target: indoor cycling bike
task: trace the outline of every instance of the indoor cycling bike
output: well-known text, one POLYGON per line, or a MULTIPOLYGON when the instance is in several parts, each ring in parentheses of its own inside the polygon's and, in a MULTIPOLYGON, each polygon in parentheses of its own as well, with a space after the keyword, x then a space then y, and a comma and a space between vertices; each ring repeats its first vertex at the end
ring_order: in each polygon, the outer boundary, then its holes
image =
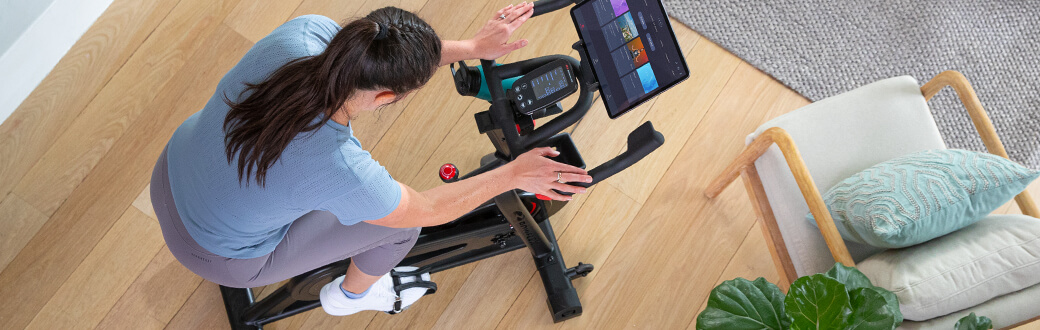
MULTIPOLYGON (((489 109, 475 115, 479 133, 487 135, 497 151, 482 158, 480 167, 462 176, 452 164, 443 165, 438 173, 444 182, 463 180, 504 165, 526 151, 540 147, 552 147, 561 153, 553 160, 585 169, 585 164, 569 134, 561 132, 579 121, 595 102, 595 93, 600 90, 612 119, 619 115, 612 108, 632 108, 686 77, 681 75, 662 89, 651 72, 655 89, 642 95, 644 99, 618 104, 605 96, 619 93, 604 88, 605 74, 597 80, 599 58, 592 47, 588 31, 581 31, 583 38, 573 45, 581 60, 561 55, 553 55, 500 65, 491 60, 482 60, 479 67, 469 67, 463 62, 450 66, 456 88, 462 96, 473 96, 489 101, 489 109), (577 102, 564 112, 559 101, 577 92, 577 102), (534 120, 558 114, 555 118, 536 128, 534 120)), ((583 309, 571 280, 590 274, 594 266, 578 262, 574 267, 566 267, 549 218, 567 204, 520 190, 513 190, 501 194, 452 222, 422 229, 415 245, 399 266, 419 267, 412 274, 438 272, 526 247, 531 254, 547 294, 547 303, 555 323, 580 315, 583 309)), ((319 293, 323 286, 346 272, 349 263, 347 259, 298 275, 263 299, 255 300, 251 289, 220 287, 232 329, 258 329, 267 324, 320 306, 319 293)), ((612 19, 607 25, 614 24, 620 33, 617 38, 630 39, 636 31, 648 33, 627 41, 652 42, 654 24, 660 24, 651 17, 649 26, 643 11, 636 12, 643 29, 639 29, 631 13, 623 15, 609 12, 618 10, 617 3, 625 4, 624 10, 640 5, 622 0, 542 0, 534 3, 534 17, 577 3, 572 12, 577 30, 584 30, 586 21, 592 22, 595 15, 612 19), (586 5, 588 14, 575 11, 586 5)), ((593 177, 592 183, 569 183, 585 187, 596 184, 633 165, 663 144, 665 138, 648 121, 629 134, 627 151, 587 172, 593 177)), ((636 62, 647 61, 645 49, 640 48, 643 58, 630 47, 613 51, 636 62)), ((663 9, 649 8, 647 17, 658 14, 663 15, 663 9)), ((689 75, 680 53, 678 59, 682 73, 689 75)), ((675 42, 670 26, 660 29, 675 42)), ((643 88, 647 86, 646 74, 639 74, 643 88)), ((427 295, 436 291, 436 285, 429 285, 427 295)), ((626 77, 614 77, 619 81, 624 85, 626 77)), ((661 0, 647 0, 659 6, 661 0)), ((611 44, 597 37, 597 43, 611 44)), ((662 46, 650 46, 664 52, 662 46)))

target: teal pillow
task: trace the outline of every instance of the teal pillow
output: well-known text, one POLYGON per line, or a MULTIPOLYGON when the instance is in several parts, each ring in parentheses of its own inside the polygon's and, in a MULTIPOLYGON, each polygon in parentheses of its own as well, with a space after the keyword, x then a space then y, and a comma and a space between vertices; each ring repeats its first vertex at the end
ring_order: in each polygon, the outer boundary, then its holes
MULTIPOLYGON (((841 235, 847 240, 884 248, 900 248, 915 245, 947 234, 977 222, 1024 190, 1040 173, 1026 168, 1012 161, 995 155, 962 150, 947 149, 922 151, 877 164, 836 184, 823 197, 841 235)), ((815 220, 810 212, 808 219, 816 226, 815 220)))

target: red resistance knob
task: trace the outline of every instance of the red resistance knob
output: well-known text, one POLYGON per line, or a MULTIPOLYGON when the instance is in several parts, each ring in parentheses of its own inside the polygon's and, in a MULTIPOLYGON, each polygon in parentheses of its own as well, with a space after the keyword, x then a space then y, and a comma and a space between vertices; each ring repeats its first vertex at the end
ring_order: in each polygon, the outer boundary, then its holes
POLYGON ((540 200, 546 201, 553 200, 549 197, 544 195, 538 194, 536 194, 536 198, 540 200))
MULTIPOLYGON (((519 135, 526 135, 523 133, 525 133, 523 129, 521 128, 520 124, 516 124, 516 129, 519 135)), ((536 125, 536 121, 532 119, 531 122, 531 127, 529 128, 533 129, 536 125)))
POLYGON ((452 181, 456 179, 458 175, 458 171, 456 166, 450 163, 448 163, 441 166, 439 171, 439 175, 442 181, 447 182, 452 181))

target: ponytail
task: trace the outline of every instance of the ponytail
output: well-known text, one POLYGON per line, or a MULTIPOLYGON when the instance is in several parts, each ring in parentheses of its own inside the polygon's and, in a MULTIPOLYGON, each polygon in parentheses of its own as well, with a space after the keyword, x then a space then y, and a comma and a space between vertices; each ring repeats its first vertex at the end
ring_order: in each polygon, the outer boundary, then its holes
POLYGON ((387 7, 374 11, 365 17, 349 23, 334 37, 322 54, 294 60, 277 69, 268 79, 256 84, 248 84, 242 95, 249 95, 237 103, 225 97, 225 101, 231 108, 224 121, 226 157, 229 165, 237 158, 239 181, 250 181, 254 175, 258 185, 265 186, 267 170, 273 166, 290 142, 300 134, 316 130, 326 123, 359 90, 387 89, 399 95, 421 87, 432 77, 440 60, 441 44, 436 34, 428 24, 412 13, 393 7, 387 7))

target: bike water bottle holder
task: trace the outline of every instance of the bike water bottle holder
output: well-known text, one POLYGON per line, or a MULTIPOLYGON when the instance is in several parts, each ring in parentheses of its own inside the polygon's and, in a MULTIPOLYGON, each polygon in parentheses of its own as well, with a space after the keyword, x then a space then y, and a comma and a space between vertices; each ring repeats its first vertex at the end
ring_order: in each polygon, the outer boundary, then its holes
POLYGON ((561 133, 549 139, 538 145, 538 147, 551 147, 561 154, 555 157, 550 157, 550 160, 584 169, 586 165, 569 133, 561 133))

